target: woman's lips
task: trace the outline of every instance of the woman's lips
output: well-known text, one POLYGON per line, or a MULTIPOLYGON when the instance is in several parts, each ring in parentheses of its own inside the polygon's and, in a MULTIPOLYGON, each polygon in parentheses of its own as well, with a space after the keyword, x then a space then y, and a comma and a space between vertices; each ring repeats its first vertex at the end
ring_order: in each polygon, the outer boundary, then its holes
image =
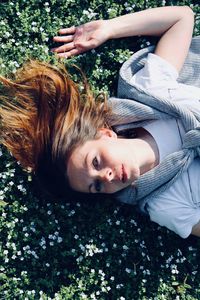
POLYGON ((122 166, 122 181, 124 184, 127 180, 127 174, 125 169, 123 165, 122 166))

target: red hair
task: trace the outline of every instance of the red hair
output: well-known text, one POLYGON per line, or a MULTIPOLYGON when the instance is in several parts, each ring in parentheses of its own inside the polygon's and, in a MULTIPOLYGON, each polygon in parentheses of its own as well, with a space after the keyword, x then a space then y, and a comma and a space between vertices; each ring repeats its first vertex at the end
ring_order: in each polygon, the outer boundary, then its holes
POLYGON ((68 157, 75 147, 85 141, 96 137, 98 129, 107 126, 107 118, 110 113, 105 101, 103 104, 95 100, 84 77, 84 91, 80 92, 79 87, 70 77, 63 65, 56 67, 49 64, 37 61, 30 61, 21 68, 17 72, 12 80, 0 76, 1 87, 0 92, 0 111, 1 125, 0 129, 1 143, 5 145, 12 154, 21 164, 26 169, 30 168, 36 173, 52 175, 55 171, 54 167, 62 173, 62 177, 65 177, 66 162, 68 157))

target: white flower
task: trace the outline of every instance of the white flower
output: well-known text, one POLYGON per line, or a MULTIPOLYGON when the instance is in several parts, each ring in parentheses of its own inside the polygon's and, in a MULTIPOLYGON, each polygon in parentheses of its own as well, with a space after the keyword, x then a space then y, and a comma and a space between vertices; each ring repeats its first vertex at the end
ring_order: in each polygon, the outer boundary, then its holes
POLYGON ((122 246, 123 250, 128 250, 130 248, 128 246, 124 245, 123 244, 123 248, 122 246))
POLYGON ((192 274, 195 275, 197 274, 197 271, 193 271, 192 274))
POLYGON ((90 299, 95 300, 97 299, 94 293, 93 293, 90 295, 90 299))
POLYGON ((88 299, 86 294, 84 294, 82 291, 81 295, 80 293, 81 299, 88 299))
POLYGON ((148 275, 150 275, 151 274, 149 270, 147 268, 146 273, 148 275))
POLYGON ((63 241, 62 237, 58 237, 57 242, 60 243, 63 241))
POLYGON ((117 284, 116 287, 116 289, 119 289, 123 287, 123 284, 117 284))
POLYGON ((85 251, 85 245, 84 247, 81 243, 79 246, 82 251, 85 251))
POLYGON ((111 219, 109 219, 106 221, 110 224, 108 225, 112 225, 112 223, 111 219))
POLYGON ((131 273, 131 269, 127 268, 124 270, 128 273, 131 273))
POLYGON ((77 262, 81 262, 83 260, 83 256, 79 256, 76 260, 77 262))
POLYGON ((4 37, 8 37, 6 38, 10 37, 10 33, 9 32, 5 32, 4 35, 4 37))
POLYGON ((105 273, 100 269, 98 272, 99 274, 105 276, 105 273))
POLYGON ((186 259, 187 258, 183 257, 181 259, 181 263, 183 263, 186 259))
POLYGON ((93 269, 91 269, 91 273, 94 274, 95 272, 95 270, 93 269))
MULTIPOLYGON (((22 185, 18 185, 17 187, 21 192, 23 190, 23 186, 22 185)), ((13 62, 12 62, 13 64, 15 63, 13 62)))
POLYGON ((190 250, 188 251, 194 251, 196 249, 191 246, 187 248, 190 250))
POLYGON ((42 245, 46 244, 45 238, 43 237, 42 236, 40 243, 39 241, 40 246, 44 246, 42 245))

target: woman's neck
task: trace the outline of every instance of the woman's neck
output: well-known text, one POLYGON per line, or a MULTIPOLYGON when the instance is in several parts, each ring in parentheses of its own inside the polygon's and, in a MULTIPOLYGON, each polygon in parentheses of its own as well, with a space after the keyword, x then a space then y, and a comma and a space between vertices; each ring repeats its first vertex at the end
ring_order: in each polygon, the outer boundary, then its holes
POLYGON ((138 163, 140 169, 140 173, 141 175, 147 172, 159 164, 159 153, 157 145, 154 139, 150 133, 143 128, 138 128, 137 131, 137 137, 133 139, 128 139, 127 141, 130 147, 132 147, 133 151, 133 155, 135 155, 135 157, 138 163))

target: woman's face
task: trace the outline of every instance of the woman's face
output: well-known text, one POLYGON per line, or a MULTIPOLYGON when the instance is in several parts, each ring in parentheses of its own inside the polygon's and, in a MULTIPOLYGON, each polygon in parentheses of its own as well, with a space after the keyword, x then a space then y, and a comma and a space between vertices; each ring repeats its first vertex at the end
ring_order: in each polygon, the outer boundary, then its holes
POLYGON ((114 193, 130 185, 139 177, 140 173, 139 167, 137 162, 134 158, 134 149, 128 145, 130 140, 117 138, 116 134, 112 131, 108 129, 102 129, 100 132, 100 138, 88 141, 75 149, 68 160, 67 169, 67 175, 70 184, 73 189, 80 192, 93 193, 114 193))

